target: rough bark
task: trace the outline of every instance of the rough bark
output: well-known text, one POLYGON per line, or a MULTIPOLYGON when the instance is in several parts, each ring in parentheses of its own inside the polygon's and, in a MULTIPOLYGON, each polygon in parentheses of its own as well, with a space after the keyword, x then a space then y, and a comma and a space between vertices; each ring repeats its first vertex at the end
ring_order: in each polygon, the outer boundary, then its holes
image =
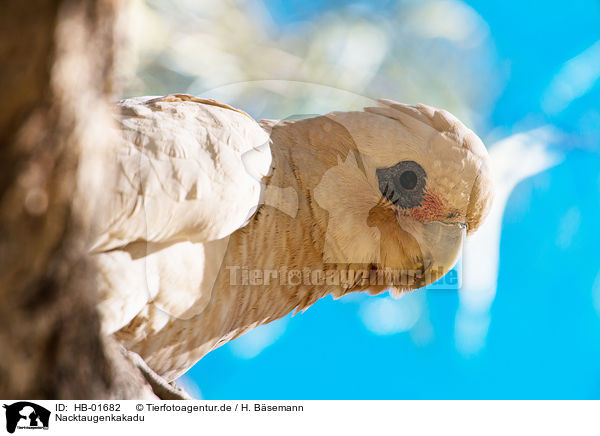
POLYGON ((86 240, 96 205, 90 193, 102 182, 98 171, 109 142, 106 132, 110 130, 109 101, 115 91, 112 86, 113 68, 118 41, 116 30, 118 0, 3 0, 0 4, 0 82, 2 89, 0 100, 0 398, 21 399, 147 398, 153 395, 140 373, 113 341, 100 335, 92 268, 86 253, 86 240))

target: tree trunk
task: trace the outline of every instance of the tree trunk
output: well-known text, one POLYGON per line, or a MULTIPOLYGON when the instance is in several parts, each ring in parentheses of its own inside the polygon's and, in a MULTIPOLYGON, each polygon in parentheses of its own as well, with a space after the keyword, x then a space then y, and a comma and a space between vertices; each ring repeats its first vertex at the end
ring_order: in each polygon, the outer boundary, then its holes
POLYGON ((129 398, 152 397, 152 392, 137 369, 112 340, 101 336, 92 268, 86 250, 86 240, 96 208, 101 206, 95 203, 102 179, 102 163, 110 144, 109 135, 111 119, 109 102, 113 94, 113 66, 117 47, 118 0, 3 0, 0 4, 0 82, 2 89, 0 100, 0 398, 58 399, 129 398))

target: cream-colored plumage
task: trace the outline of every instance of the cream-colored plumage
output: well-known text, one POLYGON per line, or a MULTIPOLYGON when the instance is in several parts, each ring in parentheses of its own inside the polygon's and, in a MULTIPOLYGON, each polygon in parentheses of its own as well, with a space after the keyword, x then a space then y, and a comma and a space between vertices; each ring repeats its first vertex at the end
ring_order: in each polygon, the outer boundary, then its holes
POLYGON ((110 202, 101 215, 99 233, 93 247, 97 264, 104 331, 115 335, 125 346, 141 355, 152 369, 170 380, 182 374, 209 351, 253 328, 309 306, 326 294, 337 296, 366 289, 375 294, 389 288, 414 289, 433 282, 452 267, 459 253, 464 226, 472 233, 486 216, 493 196, 487 153, 477 136, 447 112, 421 105, 416 107, 386 101, 363 112, 339 112, 304 120, 255 122, 247 114, 219 103, 182 95, 151 99, 132 99, 121 102, 123 139, 115 164, 118 183, 110 191, 110 202), (368 279, 385 270, 418 272, 399 283, 378 282, 368 279), (405 197, 417 199, 410 207, 386 190, 390 186, 406 189, 405 197), (400 187, 395 171, 407 178, 400 187), (403 170, 405 164, 416 170, 409 174, 403 170))
POLYGON ((112 196, 109 210, 111 215, 93 248, 99 250, 106 250, 125 245, 137 239, 157 243, 189 240, 200 242, 223 238, 239 228, 255 212, 260 193, 260 181, 269 171, 271 160, 266 133, 246 114, 223 104, 182 95, 161 98, 126 99, 120 104, 121 114, 120 124, 123 140, 119 150, 117 195, 112 196))

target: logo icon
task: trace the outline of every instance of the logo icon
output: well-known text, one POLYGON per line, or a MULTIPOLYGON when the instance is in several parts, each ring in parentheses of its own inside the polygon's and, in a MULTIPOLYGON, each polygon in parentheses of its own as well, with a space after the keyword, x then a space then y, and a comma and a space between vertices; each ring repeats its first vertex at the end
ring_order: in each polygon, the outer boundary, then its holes
POLYGON ((9 433, 14 433, 16 429, 48 429, 49 421, 51 412, 45 408, 34 403, 25 401, 21 401, 8 405, 2 405, 6 410, 6 428, 9 433))

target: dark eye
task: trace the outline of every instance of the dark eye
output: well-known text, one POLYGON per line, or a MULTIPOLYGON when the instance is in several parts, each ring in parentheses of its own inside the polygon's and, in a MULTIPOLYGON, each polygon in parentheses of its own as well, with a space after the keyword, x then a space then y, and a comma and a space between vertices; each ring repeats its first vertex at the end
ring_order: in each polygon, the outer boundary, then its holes
POLYGON ((422 167, 417 163, 413 161, 402 161, 391 167, 377 169, 376 172, 381 193, 396 206, 403 208, 411 208, 421 205, 424 195, 426 183, 426 174, 422 167))
POLYGON ((414 189, 417 184, 417 175, 411 170, 407 170, 402 173, 399 178, 401 186, 405 189, 410 190, 414 189))

